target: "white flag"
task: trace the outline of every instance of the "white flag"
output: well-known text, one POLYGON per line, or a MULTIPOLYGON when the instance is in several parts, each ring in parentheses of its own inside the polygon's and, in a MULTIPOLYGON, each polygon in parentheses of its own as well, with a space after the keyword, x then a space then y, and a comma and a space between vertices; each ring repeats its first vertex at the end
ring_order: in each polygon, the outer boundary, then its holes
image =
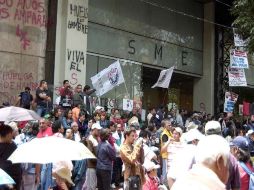
POLYGON ((162 70, 159 77, 157 81, 152 87, 152 88, 159 87, 163 88, 167 88, 169 87, 169 83, 170 83, 174 68, 174 66, 170 68, 165 70, 162 70))
POLYGON ((101 96, 112 89, 116 86, 121 85, 119 84, 124 83, 124 79, 119 61, 116 61, 107 68, 101 71, 97 74, 95 76, 91 77, 93 87, 96 89, 96 94, 97 96, 101 96))

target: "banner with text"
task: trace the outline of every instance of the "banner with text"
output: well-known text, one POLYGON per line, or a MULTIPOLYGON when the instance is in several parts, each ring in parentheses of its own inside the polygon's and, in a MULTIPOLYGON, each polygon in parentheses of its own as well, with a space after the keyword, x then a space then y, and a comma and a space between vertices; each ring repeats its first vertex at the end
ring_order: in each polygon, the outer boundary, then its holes
POLYGON ((229 86, 247 86, 247 82, 246 80, 245 73, 244 69, 232 68, 228 68, 228 74, 229 82, 229 86))
POLYGON ((67 15, 67 23, 66 38, 66 42, 65 75, 65 79, 69 79, 71 86, 75 86, 80 83, 85 83, 86 77, 86 58, 87 44, 88 22, 88 0, 68 0, 67 15))
POLYGON ((243 51, 240 51, 232 49, 230 51, 230 67, 233 68, 244 68, 248 69, 249 68, 248 61, 247 53, 243 51))
POLYGON ((237 94, 233 92, 225 92, 225 97, 224 108, 224 112, 228 113, 232 113, 234 109, 234 106, 237 101, 238 97, 238 94, 237 94))
POLYGON ((93 86, 96 90, 96 94, 97 96, 101 96, 106 93, 112 89, 116 86, 120 85, 120 84, 125 82, 124 79, 120 64, 120 62, 118 61, 116 61, 107 68, 101 71, 97 74, 95 76, 91 77, 91 79, 93 86))
POLYGON ((236 47, 243 47, 247 46, 248 42, 248 40, 243 40, 242 36, 239 34, 238 33, 236 28, 233 29, 234 37, 234 43, 236 47))
POLYGON ((128 111, 132 111, 133 109, 134 104, 133 100, 127 99, 123 99, 123 110, 128 111))

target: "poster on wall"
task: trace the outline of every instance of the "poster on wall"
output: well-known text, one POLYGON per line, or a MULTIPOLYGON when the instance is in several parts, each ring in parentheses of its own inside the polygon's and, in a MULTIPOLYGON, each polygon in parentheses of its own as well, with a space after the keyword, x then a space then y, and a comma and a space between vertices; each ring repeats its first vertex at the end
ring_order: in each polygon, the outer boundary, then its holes
POLYGON ((224 112, 228 113, 232 113, 234 109, 234 106, 237 101, 238 97, 238 94, 237 94, 233 92, 225 92, 225 97, 224 108, 224 112))
POLYGON ((238 33, 236 28, 233 29, 234 37, 234 45, 237 47, 244 47, 248 44, 248 40, 244 40, 242 36, 238 33))
POLYGON ((230 68, 228 68, 228 74, 229 82, 229 86, 247 86, 247 82, 246 80, 245 73, 244 69, 230 68))
POLYGON ((249 68, 248 61, 247 53, 243 51, 240 51, 232 49, 230 51, 230 67, 233 68, 240 68, 247 69, 249 68))
POLYGON ((127 99, 123 99, 123 110, 126 111, 130 111, 130 113, 133 109, 133 104, 134 106, 133 100, 127 99))

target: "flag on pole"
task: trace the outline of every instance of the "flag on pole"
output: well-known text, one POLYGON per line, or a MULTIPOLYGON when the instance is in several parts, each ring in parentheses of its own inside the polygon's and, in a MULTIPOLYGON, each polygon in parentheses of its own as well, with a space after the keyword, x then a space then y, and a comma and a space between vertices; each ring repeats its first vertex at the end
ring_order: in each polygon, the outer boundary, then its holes
POLYGON ((120 84, 125 82, 122 72, 119 60, 115 62, 108 67, 101 71, 97 74, 95 76, 91 77, 92 84, 93 86, 96 90, 96 94, 97 96, 101 96, 106 93, 112 89, 116 86, 120 85, 120 84))
POLYGON ((174 66, 168 69, 164 70, 163 69, 160 73, 160 75, 157 81, 152 87, 152 88, 159 87, 163 88, 167 88, 169 87, 169 83, 170 83, 174 68, 174 66))

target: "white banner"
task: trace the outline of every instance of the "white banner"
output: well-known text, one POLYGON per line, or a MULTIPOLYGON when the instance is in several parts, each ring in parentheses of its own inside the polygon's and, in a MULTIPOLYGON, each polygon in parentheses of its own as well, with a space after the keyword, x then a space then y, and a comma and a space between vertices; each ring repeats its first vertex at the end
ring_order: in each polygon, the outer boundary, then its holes
POLYGON ((228 68, 228 74, 229 82, 229 86, 247 86, 247 82, 246 80, 245 73, 244 69, 230 68, 228 68))
POLYGON ((240 51, 232 49, 230 51, 230 67, 233 68, 244 68, 248 69, 249 68, 248 64, 248 60, 247 53, 243 51, 240 51))
POLYGON ((238 97, 238 94, 237 94, 233 92, 226 92, 225 95, 224 110, 224 112, 228 113, 232 113, 234 109, 234 106, 237 101, 238 97))
POLYGON ((168 88, 170 83, 174 68, 174 66, 168 69, 164 70, 163 69, 160 73, 160 75, 157 81, 151 88, 159 87, 164 88, 168 88))
POLYGON ((107 68, 101 71, 97 74, 95 76, 91 77, 91 79, 93 86, 96 90, 96 94, 97 96, 101 96, 106 93, 112 89, 116 86, 120 85, 120 84, 125 82, 124 79, 119 61, 116 61, 107 68))
POLYGON ((133 109, 134 104, 133 100, 127 99, 123 99, 123 110, 128 111, 132 111, 133 109))

